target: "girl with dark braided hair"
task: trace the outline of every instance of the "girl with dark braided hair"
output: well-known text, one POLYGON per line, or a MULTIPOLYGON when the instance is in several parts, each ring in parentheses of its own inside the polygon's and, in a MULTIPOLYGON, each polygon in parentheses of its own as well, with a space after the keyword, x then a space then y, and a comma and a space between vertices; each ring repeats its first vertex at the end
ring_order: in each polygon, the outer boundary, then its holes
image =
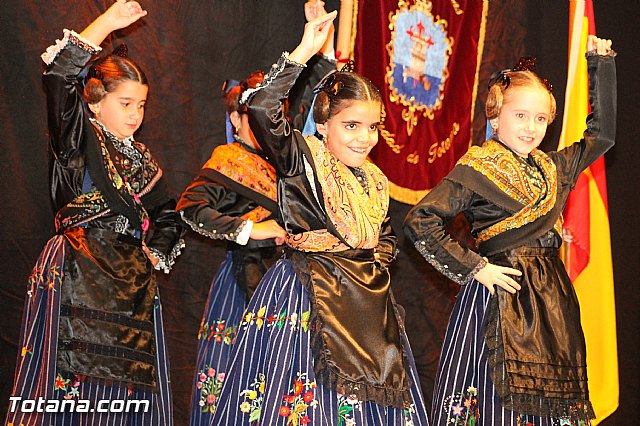
POLYGON ((80 34, 65 29, 65 36, 41 56, 47 66, 43 79, 47 97, 51 160, 51 193, 56 212, 55 221, 57 235, 47 243, 30 277, 24 313, 18 362, 7 423, 17 425, 169 425, 173 423, 168 363, 162 324, 162 314, 154 270, 169 272, 183 245, 175 215, 175 202, 168 193, 161 169, 146 147, 132 137, 143 121, 149 84, 142 69, 129 59, 118 55, 110 55, 96 61, 86 73, 84 91, 79 80, 86 63, 101 50, 99 46, 111 32, 128 26, 147 14, 136 1, 118 0, 80 34), (34 400, 45 399, 47 410, 29 410, 26 400, 34 400))
POLYGON ((303 133, 291 128, 283 111, 283 100, 309 61, 323 45, 336 14, 331 12, 307 23, 302 41, 291 54, 284 54, 271 69, 260 86, 245 92, 242 102, 247 104, 251 127, 276 172, 278 193, 278 220, 287 232, 285 256, 272 266, 261 281, 243 316, 211 425, 382 425, 428 425, 415 367, 402 320, 390 289, 389 266, 396 254, 396 241, 387 216, 389 197, 387 179, 378 168, 367 160, 367 155, 377 142, 382 105, 380 93, 368 79, 346 70, 329 74, 316 87, 317 95, 303 133))

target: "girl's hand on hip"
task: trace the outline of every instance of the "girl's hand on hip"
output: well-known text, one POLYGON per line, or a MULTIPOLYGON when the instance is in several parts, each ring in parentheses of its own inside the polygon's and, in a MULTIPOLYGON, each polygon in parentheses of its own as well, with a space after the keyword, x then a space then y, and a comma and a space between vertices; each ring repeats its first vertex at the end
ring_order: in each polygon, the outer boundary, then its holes
POLYGON ((516 293, 516 291, 521 289, 521 287, 510 275, 520 276, 523 274, 518 270, 507 267, 499 266, 488 262, 485 267, 478 271, 474 277, 478 281, 488 289, 492 295, 495 293, 495 287, 496 285, 511 293, 516 293))

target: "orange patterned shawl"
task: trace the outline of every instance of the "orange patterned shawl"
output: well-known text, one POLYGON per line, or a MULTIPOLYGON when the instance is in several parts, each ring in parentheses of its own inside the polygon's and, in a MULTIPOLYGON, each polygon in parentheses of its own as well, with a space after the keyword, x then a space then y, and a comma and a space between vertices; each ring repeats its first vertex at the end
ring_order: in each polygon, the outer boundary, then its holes
MULTIPOLYGON (((261 157, 244 149, 239 143, 233 143, 231 144, 221 145, 215 148, 210 158, 204 166, 218 172, 240 184, 277 202, 277 192, 276 177, 274 168, 261 157)), ((261 206, 259 206, 241 216, 243 220, 249 219, 255 223, 259 222, 270 216, 271 212, 261 206)))

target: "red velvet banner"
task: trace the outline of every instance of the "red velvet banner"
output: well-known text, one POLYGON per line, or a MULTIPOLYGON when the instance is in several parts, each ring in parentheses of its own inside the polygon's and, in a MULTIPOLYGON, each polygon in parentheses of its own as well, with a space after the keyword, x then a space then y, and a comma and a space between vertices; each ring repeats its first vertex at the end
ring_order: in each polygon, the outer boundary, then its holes
POLYGON ((482 51, 487 2, 474 0, 414 0, 358 0, 354 55, 357 71, 366 76, 380 89, 385 103, 385 111, 378 144, 370 156, 389 178, 392 198, 407 204, 415 204, 449 172, 459 157, 466 152, 471 142, 471 125, 477 85, 477 70, 482 51))

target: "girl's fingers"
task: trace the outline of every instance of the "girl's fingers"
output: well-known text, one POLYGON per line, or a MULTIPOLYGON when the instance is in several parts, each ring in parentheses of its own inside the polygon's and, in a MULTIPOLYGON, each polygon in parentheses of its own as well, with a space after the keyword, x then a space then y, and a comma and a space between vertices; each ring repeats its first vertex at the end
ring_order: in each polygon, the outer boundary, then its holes
POLYGON ((511 268, 507 267, 501 267, 500 273, 519 276, 523 275, 522 274, 522 272, 516 269, 511 268))
POLYGON ((497 281, 496 279, 496 285, 507 291, 512 294, 516 292, 516 289, 511 286, 506 280, 502 280, 498 279, 497 281))
POLYGON ((489 285, 482 284, 488 289, 488 290, 492 296, 495 292, 495 289, 493 284, 489 285))
POLYGON ((511 287, 515 290, 520 290, 521 288, 521 287, 516 281, 511 278, 507 276, 506 275, 504 281, 511 287))
POLYGON ((318 26, 322 25, 329 21, 331 21, 335 18, 337 14, 337 10, 335 10, 331 12, 319 17, 313 21, 311 22, 318 26))

